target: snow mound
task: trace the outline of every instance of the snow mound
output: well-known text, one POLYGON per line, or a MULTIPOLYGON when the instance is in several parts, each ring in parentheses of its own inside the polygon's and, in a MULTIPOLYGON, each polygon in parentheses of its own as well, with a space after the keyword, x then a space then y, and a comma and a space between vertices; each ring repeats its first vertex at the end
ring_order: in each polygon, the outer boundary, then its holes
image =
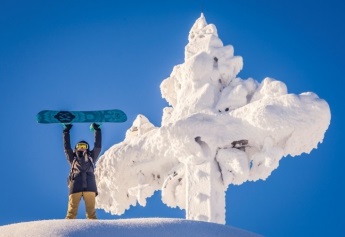
POLYGON ((109 220, 49 220, 26 222, 2 226, 0 226, 0 237, 48 237, 96 237, 111 237, 116 236, 127 237, 142 236, 159 237, 163 236, 168 237, 184 236, 188 235, 190 237, 207 237, 212 236, 225 237, 230 237, 234 236, 239 237, 258 237, 259 235, 243 230, 234 227, 211 223, 195 221, 190 221, 181 219, 149 218, 143 219, 131 219, 109 220))

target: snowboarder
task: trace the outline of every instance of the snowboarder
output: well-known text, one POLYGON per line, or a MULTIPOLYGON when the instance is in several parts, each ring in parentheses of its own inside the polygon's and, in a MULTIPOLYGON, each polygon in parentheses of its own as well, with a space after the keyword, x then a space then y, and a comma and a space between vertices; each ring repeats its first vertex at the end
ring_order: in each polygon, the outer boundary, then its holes
POLYGON ((68 179, 69 194, 68 209, 66 219, 75 219, 77 215, 80 201, 82 197, 84 198, 87 219, 97 219, 95 208, 95 197, 98 195, 94 172, 94 165, 97 160, 101 150, 101 132, 100 125, 92 122, 91 127, 93 128, 95 137, 93 150, 90 150, 89 144, 85 141, 79 141, 76 145, 74 151, 71 147, 70 142, 70 129, 72 128, 72 124, 65 124, 64 127, 63 134, 64 152, 71 167, 68 179))

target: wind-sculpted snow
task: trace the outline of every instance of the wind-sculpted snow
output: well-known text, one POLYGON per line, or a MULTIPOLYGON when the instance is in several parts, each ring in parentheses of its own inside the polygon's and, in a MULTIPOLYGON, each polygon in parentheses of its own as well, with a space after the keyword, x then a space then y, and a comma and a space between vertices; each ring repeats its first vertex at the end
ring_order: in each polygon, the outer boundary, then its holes
POLYGON ((251 78, 245 80, 236 76, 243 67, 242 57, 234 56, 233 46, 224 46, 218 37, 216 28, 213 24, 208 25, 202 14, 189 32, 189 42, 185 49, 185 62, 174 67, 170 76, 161 83, 161 94, 171 106, 164 109, 161 127, 154 127, 144 115, 138 115, 131 128, 127 131, 125 140, 109 149, 99 160, 96 173, 99 190, 97 201, 97 207, 118 215, 137 203, 145 207, 147 198, 153 195, 156 190, 162 190, 162 199, 168 206, 186 209, 186 218, 221 223, 225 223, 225 198, 224 193, 230 184, 239 185, 247 181, 265 180, 279 165, 280 159, 288 155, 294 156, 311 152, 323 139, 330 122, 330 110, 327 102, 310 92, 297 95, 288 93, 287 87, 283 82, 270 78, 265 78, 261 83, 251 78))
POLYGON ((179 219, 157 218, 141 218, 137 219, 100 220, 46 220, 18 223, 4 226, 0 226, 0 237, 112 237, 116 236, 125 237, 137 237, 141 236, 146 237, 174 237, 178 236, 199 237, 208 237, 212 236, 223 237, 260 237, 260 235, 234 227, 197 221, 192 221, 179 219))

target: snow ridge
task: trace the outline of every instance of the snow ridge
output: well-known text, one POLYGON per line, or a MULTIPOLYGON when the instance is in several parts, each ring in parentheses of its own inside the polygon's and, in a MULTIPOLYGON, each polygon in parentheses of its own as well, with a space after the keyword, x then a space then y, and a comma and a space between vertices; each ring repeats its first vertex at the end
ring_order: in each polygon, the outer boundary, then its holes
POLYGON ((159 237, 163 236, 167 237, 186 236, 186 232, 191 237, 210 237, 208 236, 230 237, 234 236, 239 237, 259 237, 259 235, 230 226, 224 226, 216 224, 193 221, 188 221, 179 219, 157 218, 145 218, 141 219, 131 219, 109 220, 49 220, 26 222, 2 226, 0 226, 0 237, 16 237, 20 236, 31 237, 93 237, 97 236, 106 237, 120 236, 125 237, 135 237, 142 236, 159 237))

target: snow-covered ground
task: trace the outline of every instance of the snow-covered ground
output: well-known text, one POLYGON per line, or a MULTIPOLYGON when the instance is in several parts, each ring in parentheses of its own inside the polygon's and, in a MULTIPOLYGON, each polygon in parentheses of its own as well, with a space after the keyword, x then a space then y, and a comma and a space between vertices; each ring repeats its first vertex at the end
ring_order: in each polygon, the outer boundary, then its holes
POLYGON ((128 237, 140 236, 161 237, 176 237, 180 236, 199 237, 208 237, 212 236, 223 237, 256 237, 261 236, 256 234, 236 228, 224 225, 203 222, 178 219, 150 218, 145 219, 133 219, 111 220, 46 220, 20 223, 2 226, 0 226, 0 237, 86 237, 111 237, 115 236, 128 237))

